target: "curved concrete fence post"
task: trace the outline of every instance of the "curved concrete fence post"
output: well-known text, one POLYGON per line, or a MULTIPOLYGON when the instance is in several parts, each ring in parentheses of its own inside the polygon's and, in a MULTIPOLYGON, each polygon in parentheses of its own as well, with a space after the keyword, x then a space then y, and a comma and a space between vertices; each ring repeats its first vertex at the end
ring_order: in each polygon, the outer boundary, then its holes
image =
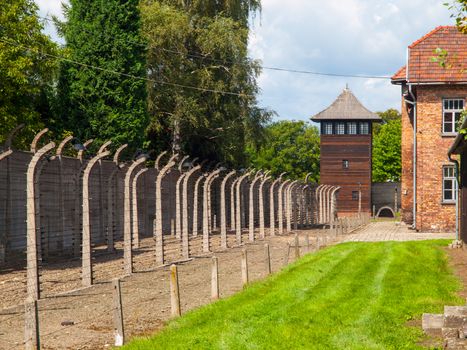
POLYGON ((254 188, 257 183, 261 178, 263 176, 261 172, 262 171, 259 171, 254 178, 249 187, 249 228, 249 240, 250 242, 254 242, 255 238, 255 234, 254 221, 255 217, 254 208, 254 188))
MULTIPOLYGON (((201 169, 201 165, 197 165, 191 169, 187 172, 184 178, 182 192, 182 205, 183 209, 182 218, 182 254, 185 259, 189 259, 189 209, 188 205, 189 201, 188 192, 188 187, 189 181, 193 174, 201 169)), ((194 159, 192 163, 194 163, 194 159)))
POLYGON ((36 134, 30 146, 30 150, 32 153, 36 153, 37 151, 37 146, 39 141, 41 137, 45 135, 49 130, 48 128, 45 128, 36 134))
POLYGON ((185 156, 179 161, 178 165, 179 177, 176 183, 175 206, 176 207, 175 214, 175 233, 176 239, 181 240, 182 227, 181 208, 181 190, 182 182, 184 178, 183 167, 184 162, 189 158, 189 156, 185 156))
POLYGON ((57 248, 62 252, 64 245, 64 238, 66 235, 65 231, 66 227, 65 207, 64 198, 64 187, 63 168, 62 153, 67 143, 69 143, 73 138, 73 136, 69 136, 63 139, 57 148, 56 155, 56 159, 58 159, 58 174, 59 178, 58 189, 59 212, 60 222, 60 228, 56 238, 57 240, 57 248))
POLYGON ((293 190, 296 185, 297 185, 298 181, 299 180, 295 180, 289 184, 286 188, 286 229, 289 234, 292 230, 292 224, 291 224, 293 212, 293 190))
POLYGON ((334 188, 334 186, 329 186, 327 192, 327 215, 326 219, 328 224, 331 224, 331 213, 332 199, 332 195, 331 195, 334 188))
POLYGON ((132 195, 131 199, 132 207, 132 236, 133 242, 132 247, 136 249, 140 247, 139 231, 138 198, 138 181, 139 177, 145 173, 148 169, 146 168, 141 169, 134 175, 131 188, 132 188, 132 195))
POLYGON ((82 206, 83 210, 82 217, 82 284, 85 286, 91 286, 93 281, 92 259, 91 254, 91 238, 90 215, 89 177, 93 166, 101 159, 109 155, 110 151, 105 151, 105 152, 98 154, 89 161, 86 166, 83 173, 82 198, 83 203, 82 206))
POLYGON ((177 153, 170 158, 168 162, 159 172, 156 179, 155 206, 155 231, 154 233, 156 244, 155 250, 156 260, 157 263, 163 265, 164 263, 164 244, 162 214, 162 182, 163 178, 170 170, 176 163, 175 160, 178 156, 177 153))
POLYGON ((82 220, 81 216, 82 212, 82 192, 81 185, 82 187, 81 177, 85 167, 87 163, 85 163, 83 159, 84 153, 87 147, 93 143, 93 139, 89 139, 83 144, 84 148, 78 151, 77 158, 80 162, 80 166, 74 178, 75 190, 74 217, 74 223, 73 246, 73 253, 75 257, 79 257, 81 253, 81 249, 82 236, 81 238, 82 230, 81 226, 82 220))
MULTIPOLYGON (((99 188, 98 186, 99 192, 99 206, 97 218, 99 223, 99 230, 98 232, 99 236, 99 240, 104 240, 106 235, 106 212, 104 209, 104 201, 105 193, 103 173, 103 167, 102 162, 100 159, 98 162, 98 174, 99 188)), ((112 143, 112 141, 105 141, 98 150, 98 154, 102 153, 107 150, 107 149, 112 143)))
POLYGON ((182 223, 181 206, 181 188, 183 181, 185 177, 185 173, 180 173, 180 174, 176 182, 175 199, 175 208, 176 206, 175 215, 175 236, 177 240, 181 240, 182 226, 181 228, 182 223))
POLYGON ((45 156, 50 151, 55 147, 55 142, 51 142, 38 150, 34 149, 35 153, 28 165, 26 178, 27 178, 26 188, 27 200, 27 280, 27 296, 32 300, 38 300, 40 296, 37 248, 38 242, 36 222, 36 211, 35 204, 36 198, 35 173, 36 167, 41 158, 45 156))
POLYGON ((143 156, 132 163, 127 170, 125 174, 124 183, 124 250, 124 274, 128 275, 132 274, 133 270, 132 251, 132 224, 131 219, 132 215, 131 208, 131 181, 134 172, 136 168, 145 162, 147 158, 143 156))
POLYGON ((107 223, 106 234, 107 252, 114 252, 115 249, 114 244, 114 210, 116 210, 116 206, 118 193, 118 181, 113 182, 117 174, 124 166, 124 164, 120 164, 119 160, 121 153, 128 145, 124 144, 117 149, 114 155, 113 160, 115 167, 112 172, 108 179, 107 184, 107 223))
POLYGON ((283 234, 284 216, 284 190, 286 185, 290 183, 290 180, 286 180, 279 186, 278 197, 278 234, 281 235, 283 234))
POLYGON ((235 202, 236 194, 236 186, 238 182, 239 178, 239 177, 233 181, 230 187, 231 191, 230 192, 230 226, 232 231, 236 231, 236 216, 235 212, 236 208, 235 202))
POLYGON ((250 174, 250 172, 247 172, 247 173, 239 177, 239 178, 236 185, 236 237, 236 243, 239 245, 243 244, 242 243, 242 206, 243 208, 241 201, 241 188, 243 180, 245 180, 250 174))
POLYGON ((22 123, 22 124, 17 125, 15 128, 10 131, 8 135, 4 144, 4 148, 7 150, 11 150, 14 137, 15 137, 20 130, 24 128, 25 124, 22 123))
POLYGON ((202 224, 203 230, 203 252, 210 252, 210 235, 209 228, 210 224, 209 209, 210 186, 211 186, 213 180, 217 177, 221 170, 219 169, 214 171, 208 175, 204 184, 203 191, 203 226, 202 224))
POLYGON ((283 173, 275 180, 274 180, 270 187, 270 223, 269 232, 270 236, 274 236, 275 234, 275 220, 276 222, 275 215, 275 199, 274 190, 277 183, 281 182, 282 178, 282 177, 287 173, 283 173))
POLYGON ((332 200, 331 198, 332 203, 331 208, 331 214, 333 228, 335 226, 335 222, 337 218, 337 193, 341 187, 335 186, 334 187, 331 194, 332 200))
POLYGON ((199 188, 201 184, 201 182, 207 178, 207 174, 203 174, 203 175, 199 177, 195 183, 194 191, 193 208, 193 223, 192 234, 193 238, 198 236, 199 222, 199 188))
POLYGON ((226 200, 226 186, 227 182, 230 178, 236 174, 235 169, 227 174, 224 178, 221 183, 220 196, 220 223, 221 245, 221 249, 227 249, 227 235, 226 200))
POLYGON ((264 191, 264 186, 267 181, 272 177, 268 176, 264 176, 264 177, 260 184, 259 189, 259 233, 260 239, 264 239, 265 237, 265 210, 264 191))
POLYGON ((323 222, 323 196, 322 192, 326 185, 319 185, 316 192, 317 210, 317 224, 322 224, 323 222))

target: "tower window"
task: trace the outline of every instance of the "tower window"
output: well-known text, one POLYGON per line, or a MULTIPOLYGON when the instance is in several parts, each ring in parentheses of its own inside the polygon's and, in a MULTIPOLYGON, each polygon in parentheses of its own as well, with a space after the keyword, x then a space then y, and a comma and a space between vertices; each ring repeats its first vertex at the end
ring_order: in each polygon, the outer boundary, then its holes
POLYGON ((345 134, 345 123, 343 122, 338 122, 336 125, 336 134, 341 135, 345 134))
POLYGON ((333 134, 333 126, 332 122, 323 122, 322 127, 322 133, 326 135, 330 135, 333 134))
POLYGON ((347 126, 348 128, 348 134, 354 135, 357 134, 357 123, 355 122, 349 122, 347 126))
POLYGON ((342 168, 344 169, 348 169, 349 167, 349 160, 343 160, 342 163, 342 168))
POLYGON ((353 201, 357 201, 359 198, 359 191, 352 191, 352 199, 353 201))
POLYGON ((360 134, 369 134, 369 123, 367 122, 361 122, 359 123, 360 129, 360 134))

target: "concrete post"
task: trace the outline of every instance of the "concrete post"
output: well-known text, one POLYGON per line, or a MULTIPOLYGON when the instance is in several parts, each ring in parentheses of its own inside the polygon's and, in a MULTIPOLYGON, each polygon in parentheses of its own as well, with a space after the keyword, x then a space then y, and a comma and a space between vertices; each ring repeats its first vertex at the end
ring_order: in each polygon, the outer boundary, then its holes
POLYGON ((236 241, 238 245, 242 245, 242 223, 241 216, 242 218, 241 212, 242 208, 241 201, 241 188, 243 180, 247 178, 250 174, 250 172, 247 172, 247 173, 239 177, 238 181, 236 185, 236 241))
MULTIPOLYGON (((37 236, 36 219, 35 196, 35 172, 37 164, 43 156, 44 156, 55 147, 55 143, 51 142, 35 152, 28 166, 27 175, 26 193, 27 195, 27 292, 28 298, 32 301, 40 299, 39 278, 37 256, 37 236)), ((33 151, 36 151, 35 146, 33 151)))
POLYGON ((287 232, 291 232, 292 230, 291 223, 293 212, 292 214, 293 208, 292 209, 293 204, 292 199, 293 201, 292 194, 293 188, 294 188, 298 181, 299 180, 294 180, 296 181, 291 182, 286 188, 285 192, 287 200, 286 201, 286 226, 287 232))
POLYGON ((101 159, 109 155, 111 153, 106 151, 97 155, 89 161, 84 170, 83 176, 82 195, 83 204, 82 227, 83 232, 82 235, 82 284, 85 286, 91 286, 93 281, 92 261, 91 252, 91 241, 90 218, 90 207, 89 184, 89 177, 93 166, 101 159))
POLYGON ((210 187, 213 179, 218 176, 221 170, 219 169, 214 171, 208 175, 204 185, 203 192, 203 252, 210 252, 210 239, 209 224, 210 220, 209 213, 209 205, 210 187))
POLYGON ((235 211, 236 207, 235 203, 236 191, 236 186, 238 182, 239 178, 236 178, 232 183, 230 189, 231 187, 230 198, 230 223, 231 229, 232 231, 236 231, 236 216, 235 211))
POLYGON ((187 259, 189 258, 189 224, 188 191, 188 187, 189 181, 192 175, 196 172, 201 169, 200 164, 190 170, 185 174, 183 185, 182 194, 182 201, 183 211, 182 216, 183 220, 182 225, 182 253, 184 258, 187 259))
POLYGON ((284 189, 286 185, 291 181, 287 180, 281 184, 279 188, 278 195, 278 231, 279 235, 283 235, 283 229, 284 219, 283 221, 284 210, 283 205, 284 207, 284 189))
POLYGON ((270 176, 265 176, 261 182, 259 188, 259 224, 260 230, 259 235, 260 233, 260 238, 263 239, 265 238, 265 221, 264 212, 265 210, 264 193, 263 191, 265 183, 270 179, 270 176))
POLYGON ((200 176, 195 183, 194 191, 194 195, 193 216, 193 223, 192 234, 195 238, 198 234, 198 225, 199 212, 198 208, 199 204, 199 194, 198 196, 199 191, 199 187, 202 181, 207 179, 205 174, 201 176, 200 176))
POLYGON ((155 230, 154 234, 156 242, 156 262, 161 265, 164 264, 163 229, 162 220, 162 201, 161 197, 162 191, 162 178, 166 175, 175 164, 175 160, 178 156, 177 153, 170 158, 168 162, 159 172, 156 179, 155 208, 155 230))
POLYGON ((119 158, 121 153, 127 146, 127 144, 124 144, 117 149, 114 155, 113 160, 116 167, 112 172, 107 182, 107 204, 108 202, 107 211, 107 227, 106 231, 107 251, 110 252, 114 252, 114 211, 116 208, 117 196, 116 198, 118 183, 118 181, 114 181, 116 175, 125 165, 119 163, 119 158), (113 194, 115 194, 115 199, 113 198, 113 194))
POLYGON ((224 178, 221 183, 220 196, 221 196, 220 201, 220 217, 220 221, 221 247, 223 249, 227 249, 227 234, 226 211, 226 184, 229 179, 233 176, 235 175, 236 171, 234 170, 230 172, 224 177, 224 178))
POLYGON ((261 179, 262 175, 260 172, 258 172, 251 183, 249 187, 249 240, 250 242, 254 242, 255 238, 254 225, 254 187, 259 180, 261 179))
POLYGON ((282 178, 282 176, 286 173, 282 173, 271 185, 270 190, 270 227, 269 232, 270 236, 274 236, 275 234, 275 200, 274 191, 276 184, 280 182, 282 178))
POLYGON ((147 159, 146 157, 142 157, 131 164, 126 172, 124 182, 124 271, 125 275, 129 275, 133 273, 132 252, 132 240, 131 209, 131 190, 130 185, 134 170, 139 166, 144 163, 147 159))
POLYGON ((140 245, 139 244, 140 240, 139 239, 139 227, 138 194, 138 181, 139 177, 143 174, 149 169, 146 168, 141 169, 134 175, 132 183, 132 196, 131 200, 132 206, 132 228, 133 226, 132 233, 133 243, 132 247, 138 249, 140 245))

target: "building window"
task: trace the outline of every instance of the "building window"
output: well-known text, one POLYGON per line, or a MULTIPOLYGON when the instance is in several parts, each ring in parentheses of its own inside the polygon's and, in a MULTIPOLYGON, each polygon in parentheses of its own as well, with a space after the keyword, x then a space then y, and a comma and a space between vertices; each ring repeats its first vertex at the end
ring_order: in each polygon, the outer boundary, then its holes
POLYGON ((330 122, 325 122, 322 124, 323 130, 323 134, 328 135, 332 135, 333 133, 333 124, 330 122))
POLYGON ((345 123, 341 122, 338 122, 336 125, 336 134, 341 135, 345 134, 345 123))
POLYGON ((369 134, 369 123, 367 122, 360 122, 360 134, 369 134))
POLYGON ((464 99, 443 99, 443 133, 452 133, 456 132, 458 128, 457 125, 460 118, 461 114, 464 109, 464 99))
POLYGON ((449 165, 451 166, 443 166, 443 202, 454 202, 456 198, 456 184, 455 171, 454 166, 449 165))
POLYGON ((348 134, 354 135, 357 134, 357 123, 355 122, 349 122, 347 126, 348 128, 348 134))
POLYGON ((352 199, 353 201, 357 201, 359 198, 359 191, 352 191, 352 199))
POLYGON ((342 168, 344 169, 348 169, 349 167, 349 160, 343 160, 342 163, 342 168))

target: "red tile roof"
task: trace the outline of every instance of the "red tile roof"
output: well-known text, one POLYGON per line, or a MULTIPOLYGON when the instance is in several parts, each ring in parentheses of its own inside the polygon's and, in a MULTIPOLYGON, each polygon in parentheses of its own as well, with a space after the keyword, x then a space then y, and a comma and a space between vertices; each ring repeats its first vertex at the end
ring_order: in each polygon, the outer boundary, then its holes
MULTIPOLYGON (((459 32, 455 26, 439 26, 416 41, 409 46, 408 75, 408 81, 412 83, 452 83, 467 82, 467 35, 459 32), (445 50, 449 53, 446 60, 447 68, 443 67, 437 62, 433 62, 432 58, 437 56, 436 49, 439 48, 445 50)), ((406 81, 407 67, 404 66, 391 78, 394 83, 406 81)))

